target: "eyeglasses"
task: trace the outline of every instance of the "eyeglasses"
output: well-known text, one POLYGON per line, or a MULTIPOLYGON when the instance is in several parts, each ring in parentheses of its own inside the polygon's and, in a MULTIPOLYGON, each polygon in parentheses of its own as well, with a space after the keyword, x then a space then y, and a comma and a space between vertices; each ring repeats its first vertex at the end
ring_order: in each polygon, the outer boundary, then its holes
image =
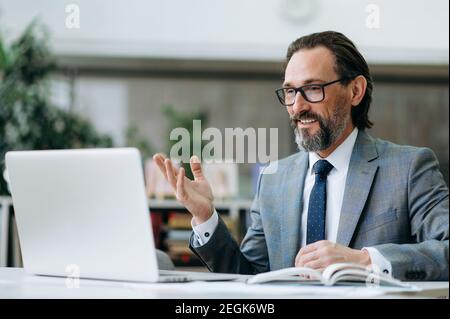
POLYGON ((325 92, 324 88, 329 85, 342 81, 345 78, 340 78, 340 79, 330 82, 322 84, 310 84, 306 85, 296 88, 278 88, 275 92, 280 102, 283 106, 290 106, 294 105, 297 93, 300 92, 303 98, 307 101, 311 103, 317 103, 323 101, 325 98, 325 92))

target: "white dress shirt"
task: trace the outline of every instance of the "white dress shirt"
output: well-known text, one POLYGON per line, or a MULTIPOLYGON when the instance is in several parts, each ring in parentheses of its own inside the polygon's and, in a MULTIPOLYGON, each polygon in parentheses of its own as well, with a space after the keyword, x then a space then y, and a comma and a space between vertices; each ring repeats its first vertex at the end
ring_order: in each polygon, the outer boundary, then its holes
MULTIPOLYGON (((315 182, 315 175, 312 169, 313 165, 319 160, 324 159, 334 166, 327 177, 327 183, 326 187, 327 191, 326 219, 325 228, 325 239, 336 243, 342 204, 343 200, 348 169, 352 152, 359 131, 356 127, 342 144, 341 144, 326 158, 321 158, 316 152, 309 152, 309 165, 305 180, 303 192, 303 204, 301 228, 301 247, 306 246, 306 237, 309 197, 315 182)), ((200 246, 206 244, 218 225, 218 214, 215 210, 213 214, 205 223, 197 225, 193 218, 191 222, 197 243, 200 246)), ((369 247, 364 247, 368 252, 370 256, 372 265, 387 274, 391 274, 392 270, 392 266, 390 262, 382 256, 377 249, 369 247)))

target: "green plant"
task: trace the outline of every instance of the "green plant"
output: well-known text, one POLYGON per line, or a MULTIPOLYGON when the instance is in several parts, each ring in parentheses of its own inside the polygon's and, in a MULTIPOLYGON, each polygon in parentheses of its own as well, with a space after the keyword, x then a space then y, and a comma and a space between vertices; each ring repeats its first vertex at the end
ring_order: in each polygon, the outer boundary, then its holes
POLYGON ((90 122, 74 112, 65 111, 50 103, 49 76, 55 68, 55 63, 49 48, 49 36, 44 26, 33 20, 20 37, 7 46, 0 33, 0 194, 7 194, 6 182, 3 178, 4 162, 5 153, 10 150, 39 149, 59 149, 93 147, 112 147, 112 139, 106 135, 99 134, 90 122))
POLYGON ((126 139, 126 143, 127 147, 134 147, 139 149, 141 154, 142 158, 145 159, 152 157, 154 153, 153 149, 151 145, 148 141, 148 140, 144 138, 140 135, 138 127, 134 124, 130 124, 127 128, 125 133, 126 139))
MULTIPOLYGON (((193 146, 194 142, 193 135, 193 120, 200 120, 202 124, 206 124, 207 118, 208 117, 206 112, 199 111, 195 112, 187 113, 176 111, 172 105, 163 105, 162 110, 163 113, 166 117, 169 123, 168 128, 169 130, 167 136, 170 136, 170 132, 174 129, 178 127, 184 128, 188 130, 190 134, 190 154, 193 155, 193 146)), ((184 166, 186 172, 186 176, 192 179, 193 175, 191 171, 189 163, 183 163, 183 168, 184 166)), ((168 153, 169 155, 171 147, 178 141, 170 140, 169 142, 167 155, 168 153)), ((199 143, 203 149, 204 141, 200 137, 199 143)))

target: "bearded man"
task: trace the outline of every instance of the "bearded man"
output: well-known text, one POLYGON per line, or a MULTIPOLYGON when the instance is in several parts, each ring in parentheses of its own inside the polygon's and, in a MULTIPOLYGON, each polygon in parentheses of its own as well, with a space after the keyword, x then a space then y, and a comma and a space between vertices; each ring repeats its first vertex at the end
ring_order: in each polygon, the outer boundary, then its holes
POLYGON ((322 270, 333 263, 350 262, 367 266, 371 265, 383 272, 402 280, 448 280, 449 266, 449 193, 434 154, 430 149, 398 145, 372 137, 365 131, 373 125, 368 117, 373 85, 368 65, 353 43, 341 33, 329 31, 303 36, 288 47, 283 86, 275 92, 281 104, 289 114, 300 151, 277 162, 277 173, 260 175, 256 195, 250 212, 252 222, 240 246, 236 242, 215 210, 211 189, 203 174, 198 158, 191 158, 191 166, 195 180, 186 179, 184 169, 175 169, 171 161, 158 154, 153 157, 172 186, 178 199, 191 213, 193 230, 190 247, 211 271, 233 273, 252 274, 296 266, 322 270))

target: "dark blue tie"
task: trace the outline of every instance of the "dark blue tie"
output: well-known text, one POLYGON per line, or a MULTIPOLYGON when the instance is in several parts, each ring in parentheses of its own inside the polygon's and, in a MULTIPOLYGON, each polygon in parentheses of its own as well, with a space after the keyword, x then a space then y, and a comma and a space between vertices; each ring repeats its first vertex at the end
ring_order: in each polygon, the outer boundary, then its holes
POLYGON ((316 175, 315 178, 315 183, 310 194, 308 211, 307 226, 307 239, 306 244, 310 244, 320 240, 325 240, 325 224, 326 202, 326 186, 327 176, 333 167, 327 160, 319 160, 314 164, 313 169, 316 175))

